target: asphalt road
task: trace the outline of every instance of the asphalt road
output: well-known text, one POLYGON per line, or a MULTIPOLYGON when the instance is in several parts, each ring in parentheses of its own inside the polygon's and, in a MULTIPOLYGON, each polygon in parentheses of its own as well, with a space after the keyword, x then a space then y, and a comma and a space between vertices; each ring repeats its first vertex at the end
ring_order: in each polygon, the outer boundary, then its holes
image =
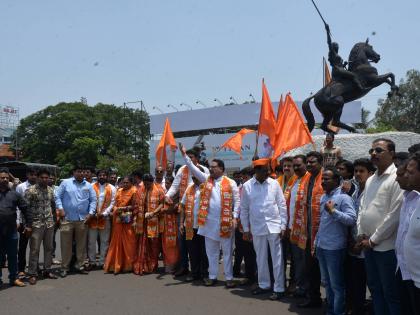
MULTIPOLYGON (((3 269, 3 280, 4 284, 0 290, 0 315, 17 314, 111 314, 115 315, 126 314, 169 315, 186 314, 203 315, 208 314, 259 315, 284 314, 319 315, 324 313, 321 309, 303 310, 295 306, 302 300, 287 298, 283 301, 272 301, 268 299, 270 294, 251 296, 251 287, 237 287, 233 289, 225 289, 223 280, 213 287, 205 287, 199 284, 187 283, 166 274, 153 274, 142 276, 131 274, 121 274, 116 276, 99 271, 93 271, 86 275, 70 275, 63 279, 51 280, 52 279, 41 280, 35 285, 22 288, 8 286, 7 269, 3 269)), ((59 247, 59 233, 57 233, 57 246, 59 247)), ((42 248, 39 257, 43 260, 42 248)), ((57 247, 57 256, 61 250, 57 247)), ((219 275, 219 279, 223 279, 223 275, 219 275)))
MULTIPOLYGON (((0 292, 0 314, 129 314, 258 314, 323 314, 320 309, 310 311, 298 309, 295 305, 298 300, 289 298, 284 301, 272 301, 268 299, 269 294, 255 297, 251 295, 249 287, 239 287, 226 290, 221 280, 217 286, 208 288, 201 285, 197 285, 176 280, 170 275, 153 274, 144 276, 137 276, 133 274, 123 274, 115 276, 111 274, 105 274, 101 271, 93 271, 88 275, 70 275, 64 279, 38 281, 37 285, 21 288, 4 286, 0 292)), ((3 270, 3 280, 6 280, 7 271, 3 270)))

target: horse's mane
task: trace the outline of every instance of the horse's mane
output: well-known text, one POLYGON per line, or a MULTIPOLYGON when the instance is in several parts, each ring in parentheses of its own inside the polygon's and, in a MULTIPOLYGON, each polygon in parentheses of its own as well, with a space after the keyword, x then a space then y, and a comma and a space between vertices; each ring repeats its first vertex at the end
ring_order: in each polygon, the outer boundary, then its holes
POLYGON ((356 43, 351 50, 348 59, 348 61, 351 67, 351 63, 355 61, 358 58, 360 50, 365 49, 363 48, 367 45, 366 44, 365 42, 358 42, 360 43, 356 43))

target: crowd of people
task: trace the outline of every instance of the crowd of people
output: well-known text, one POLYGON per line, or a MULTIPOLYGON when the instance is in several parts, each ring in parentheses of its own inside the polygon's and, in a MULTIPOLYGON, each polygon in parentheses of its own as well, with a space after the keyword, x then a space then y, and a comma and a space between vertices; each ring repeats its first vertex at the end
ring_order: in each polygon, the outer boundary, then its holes
POLYGON ((64 278, 71 272, 86 274, 95 269, 102 269, 107 273, 132 272, 137 275, 158 272, 159 260, 163 261, 164 271, 189 282, 194 281, 210 286, 216 285, 221 260, 226 288, 232 288, 238 285, 249 285, 253 295, 268 294, 270 300, 281 300, 285 295, 300 298, 299 308, 322 307, 321 285, 325 287, 327 314, 366 314, 367 289, 371 296, 374 314, 420 314, 420 143, 409 148, 409 152, 397 152, 394 141, 382 138, 375 140, 367 153, 370 157, 350 161, 343 159, 341 151, 334 143, 334 135, 328 135, 322 151, 283 158, 276 167, 269 158, 255 159, 250 166, 234 173, 231 178, 226 175, 224 161, 215 158, 206 166, 199 163, 200 151, 179 146, 185 163, 175 171, 172 163, 156 167, 154 176, 137 171, 117 179, 117 173, 75 166, 71 177, 54 186, 55 178, 46 170, 28 170, 26 181, 14 187, 8 169, 0 168, 0 264, 8 266, 10 284, 16 286, 35 285, 40 278, 64 278), (56 251, 55 235, 58 230, 60 234, 61 263, 59 275, 52 267, 56 251), (44 256, 42 271, 39 262, 39 255, 42 243, 44 256), (25 256, 29 244, 29 259, 25 256))

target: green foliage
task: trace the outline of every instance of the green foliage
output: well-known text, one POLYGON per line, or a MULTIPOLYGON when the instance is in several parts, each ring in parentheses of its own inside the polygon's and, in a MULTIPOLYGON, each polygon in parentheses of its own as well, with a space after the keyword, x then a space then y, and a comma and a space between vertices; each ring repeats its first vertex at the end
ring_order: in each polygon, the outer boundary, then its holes
POLYGON ((387 125, 381 122, 376 124, 375 127, 368 128, 366 129, 366 133, 370 134, 374 133, 378 133, 390 131, 396 131, 396 129, 389 125, 387 125))
POLYGON ((420 133, 420 72, 417 70, 409 70, 406 75, 406 79, 400 81, 400 89, 401 97, 394 97, 384 100, 380 99, 378 102, 378 109, 375 115, 376 125, 399 131, 410 131, 420 133))
MULTIPOLYGON (((97 167, 101 169, 111 169, 109 168, 115 169, 120 176, 126 175, 131 173, 137 169, 142 168, 140 162, 136 158, 129 154, 125 154, 117 151, 115 148, 111 148, 108 155, 100 155, 97 167)), ((145 170, 144 168, 142 169, 146 171, 149 169, 145 170)))
POLYGON ((66 173, 75 164, 94 166, 104 165, 106 160, 109 166, 114 166, 112 162, 120 163, 122 172, 131 169, 131 165, 136 165, 136 168, 149 169, 148 146, 149 134, 149 118, 146 112, 136 109, 120 107, 100 103, 92 107, 77 101, 76 103, 60 103, 54 106, 50 106, 21 120, 14 137, 18 136, 18 146, 24 161, 52 164, 58 164, 66 173))

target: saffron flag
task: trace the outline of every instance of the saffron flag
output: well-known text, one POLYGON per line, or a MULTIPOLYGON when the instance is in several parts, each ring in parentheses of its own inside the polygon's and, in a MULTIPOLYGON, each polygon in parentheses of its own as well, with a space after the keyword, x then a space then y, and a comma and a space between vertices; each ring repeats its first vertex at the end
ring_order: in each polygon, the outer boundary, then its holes
POLYGON ((284 104, 283 98, 283 94, 281 94, 281 96, 278 106, 278 108, 276 122, 278 123, 280 116, 280 114, 284 104))
POLYGON ((242 152, 241 152, 243 137, 244 135, 255 132, 255 130, 248 129, 246 128, 242 128, 241 130, 231 137, 224 143, 223 143, 221 147, 229 148, 230 149, 238 154, 242 157, 242 152))
POLYGON ((262 85, 262 97, 261 108, 258 127, 258 131, 257 136, 262 134, 266 135, 269 139, 270 145, 274 147, 275 141, 275 134, 276 134, 275 130, 276 122, 273 107, 266 87, 263 78, 262 85))
POLYGON ((277 122, 276 135, 276 142, 274 148, 273 158, 278 158, 281 154, 309 143, 315 144, 312 137, 294 101, 289 93, 286 97, 280 116, 280 121, 277 122))
POLYGON ((176 150, 177 146, 175 139, 172 132, 168 118, 166 118, 164 129, 162 136, 156 150, 156 166, 161 166, 165 169, 167 164, 167 159, 166 146, 169 145, 172 150, 176 150))
POLYGON ((331 81, 331 76, 328 64, 327 63, 325 58, 323 56, 323 75, 324 87, 330 83, 331 81))

